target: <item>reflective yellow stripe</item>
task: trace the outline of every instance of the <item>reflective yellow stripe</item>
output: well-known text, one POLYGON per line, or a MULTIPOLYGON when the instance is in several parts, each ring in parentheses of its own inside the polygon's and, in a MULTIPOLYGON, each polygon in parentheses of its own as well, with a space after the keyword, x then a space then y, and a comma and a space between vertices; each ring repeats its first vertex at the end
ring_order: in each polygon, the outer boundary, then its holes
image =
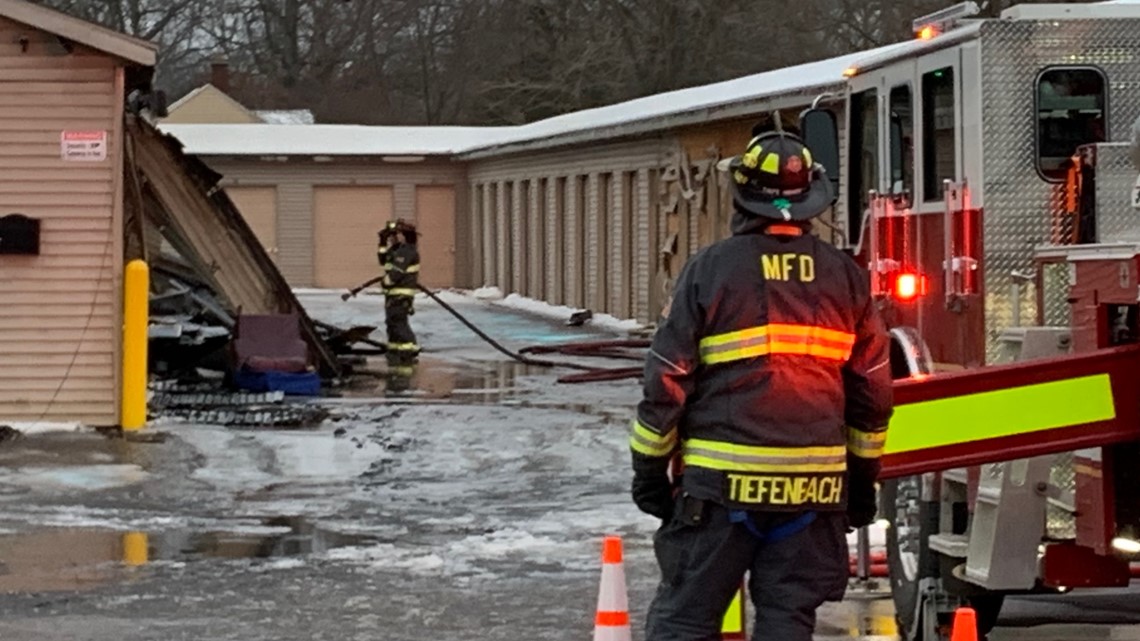
POLYGON ((630 445, 633 450, 650 457, 661 457, 669 455, 675 447, 677 440, 677 429, 672 429, 666 434, 660 434, 636 420, 632 424, 630 440, 630 445))
POLYGON ((749 446, 724 442, 695 439, 688 439, 683 446, 683 460, 686 465, 724 471, 751 472, 798 473, 841 472, 846 469, 846 446, 794 447, 749 446))
POLYGON ((391 271, 397 271, 403 273, 417 273, 420 271, 420 267, 418 264, 410 266, 406 268, 402 268, 396 265, 391 263, 383 264, 383 269, 391 271))
POLYGON ((416 264, 410 266, 404 270, 406 274, 407 273, 418 273, 420 270, 420 265, 416 264))
POLYGON ((707 337, 701 340, 699 344, 702 364, 714 364, 728 362, 772 354, 807 355, 831 360, 846 361, 850 356, 855 340, 854 334, 822 327, 786 324, 770 324, 707 337))
POLYGON ((888 455, 927 448, 973 442, 988 439, 1020 435, 1113 419, 1116 415, 1110 377, 1107 373, 1090 376, 897 406, 890 424, 890 437, 884 450, 888 455))
POLYGON ((386 296, 397 297, 414 297, 417 292, 415 289, 407 288, 389 288, 383 291, 386 296))
POLYGON ((862 458, 874 459, 882 456, 887 438, 887 431, 873 432, 862 431, 851 427, 847 427, 847 449, 851 453, 862 458))
POLYGON ((415 343, 388 343, 387 348, 390 351, 414 351, 419 350, 419 346, 415 343))
POLYGON ((743 588, 738 589, 724 617, 721 630, 722 634, 741 634, 744 632, 743 627, 743 614, 742 610, 743 604, 743 588))

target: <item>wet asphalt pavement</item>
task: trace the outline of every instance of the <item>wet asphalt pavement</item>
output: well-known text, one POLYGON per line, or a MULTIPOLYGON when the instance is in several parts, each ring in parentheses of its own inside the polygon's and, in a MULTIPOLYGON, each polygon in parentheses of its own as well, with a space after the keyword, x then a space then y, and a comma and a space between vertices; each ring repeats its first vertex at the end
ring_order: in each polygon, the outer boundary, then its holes
MULTIPOLYGON (((649 542, 656 521, 639 513, 629 501, 626 429, 640 391, 635 381, 559 386, 554 371, 512 365, 429 301, 419 301, 413 324, 426 351, 406 393, 389 392, 384 378, 367 379, 337 397, 319 401, 332 415, 318 428, 299 430, 238 429, 158 420, 148 428, 161 442, 130 442, 88 431, 35 434, 0 443, 0 639, 5 641, 300 640, 407 640, 439 639, 571 641, 590 637, 598 585, 600 540, 607 533, 622 534, 635 639, 657 577, 649 542)), ((512 349, 534 344, 617 338, 598 329, 577 328, 454 295, 449 301, 512 349)), ((892 637, 890 601, 853 599, 821 613, 820 638, 892 637)), ((1140 612, 1139 599, 1118 594, 1073 605, 1015 603, 1013 623, 1140 612)), ((339 324, 382 324, 382 300, 370 295, 342 304, 336 292, 307 293, 301 298, 317 318, 339 324)), ((1003 628, 993 639, 1140 639, 1140 627, 1093 625, 1003 628)))

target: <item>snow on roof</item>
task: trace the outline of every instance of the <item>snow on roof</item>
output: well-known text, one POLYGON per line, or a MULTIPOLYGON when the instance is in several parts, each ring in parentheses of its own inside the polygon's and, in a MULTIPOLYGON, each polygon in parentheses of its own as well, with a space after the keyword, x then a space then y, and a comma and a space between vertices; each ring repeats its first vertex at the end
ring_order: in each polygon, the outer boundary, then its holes
POLYGON ((255 110, 253 113, 263 121, 269 124, 296 125, 311 125, 315 123, 315 119, 313 114, 310 110, 304 109, 299 110, 255 110))
POLYGON ((321 124, 288 126, 287 130, 278 124, 162 124, 158 128, 182 141, 186 153, 201 155, 286 156, 292 155, 337 156, 352 155, 356 156, 389 155, 395 156, 450 155, 483 144, 501 135, 501 128, 487 127, 403 127, 321 124))
POLYGON ((564 114, 524 125, 507 127, 375 127, 351 125, 293 125, 286 133, 271 125, 164 125, 160 128, 182 140, 188 153, 207 155, 492 155, 509 147, 528 145, 541 146, 571 143, 580 138, 601 139, 646 132, 661 127, 660 121, 785 96, 801 95, 805 102, 826 89, 841 86, 850 70, 872 61, 878 64, 944 44, 976 32, 977 25, 952 31, 930 41, 911 40, 828 59, 770 71, 721 82, 658 94, 607 106, 564 114))

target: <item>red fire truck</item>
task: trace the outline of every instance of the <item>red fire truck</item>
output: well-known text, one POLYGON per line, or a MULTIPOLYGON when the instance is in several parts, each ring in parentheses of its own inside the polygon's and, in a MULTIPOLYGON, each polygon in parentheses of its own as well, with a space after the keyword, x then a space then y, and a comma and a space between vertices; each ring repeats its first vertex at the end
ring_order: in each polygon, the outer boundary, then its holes
POLYGON ((1091 4, 1037 4, 1014 7, 997 18, 979 19, 977 4, 967 2, 914 22, 915 41, 870 54, 847 70, 844 90, 819 96, 799 120, 805 140, 840 188, 833 212, 838 242, 866 261, 875 291, 893 328, 897 407, 884 458, 880 515, 886 518, 890 583, 903 638, 940 639, 956 606, 972 604, 983 632, 994 624, 1006 595, 1056 594, 1087 587, 1126 587, 1131 579, 1130 562, 1140 560, 1140 188, 1140 141, 1140 12, 1137 0, 1091 4))

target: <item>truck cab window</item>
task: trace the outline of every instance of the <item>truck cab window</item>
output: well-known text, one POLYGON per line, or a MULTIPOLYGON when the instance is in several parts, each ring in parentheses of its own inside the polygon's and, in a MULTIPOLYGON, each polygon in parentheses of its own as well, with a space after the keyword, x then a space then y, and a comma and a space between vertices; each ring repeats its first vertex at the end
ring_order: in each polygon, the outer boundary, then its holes
POLYGON ((943 199, 943 180, 956 180, 956 136, 954 83, 954 71, 952 67, 930 71, 922 76, 923 162, 923 198, 927 203, 943 199))
POLYGON ((878 146, 879 134, 877 100, 877 91, 872 89, 851 95, 850 101, 849 181, 848 192, 848 240, 853 245, 857 245, 861 235, 864 220, 869 210, 869 191, 878 188, 878 146))
POLYGON ((891 172, 890 179, 891 193, 896 195, 906 193, 913 195, 913 152, 914 132, 913 101, 910 86, 902 85, 892 89, 889 96, 889 111, 891 119, 890 139, 891 163, 890 161, 891 172))
POLYGON ((1106 137, 1106 122, 1107 84, 1105 77, 1099 70, 1088 68, 1050 68, 1041 73, 1037 82, 1037 160, 1039 173, 1049 181, 1064 181, 1068 162, 1078 146, 1105 141, 1106 137))

